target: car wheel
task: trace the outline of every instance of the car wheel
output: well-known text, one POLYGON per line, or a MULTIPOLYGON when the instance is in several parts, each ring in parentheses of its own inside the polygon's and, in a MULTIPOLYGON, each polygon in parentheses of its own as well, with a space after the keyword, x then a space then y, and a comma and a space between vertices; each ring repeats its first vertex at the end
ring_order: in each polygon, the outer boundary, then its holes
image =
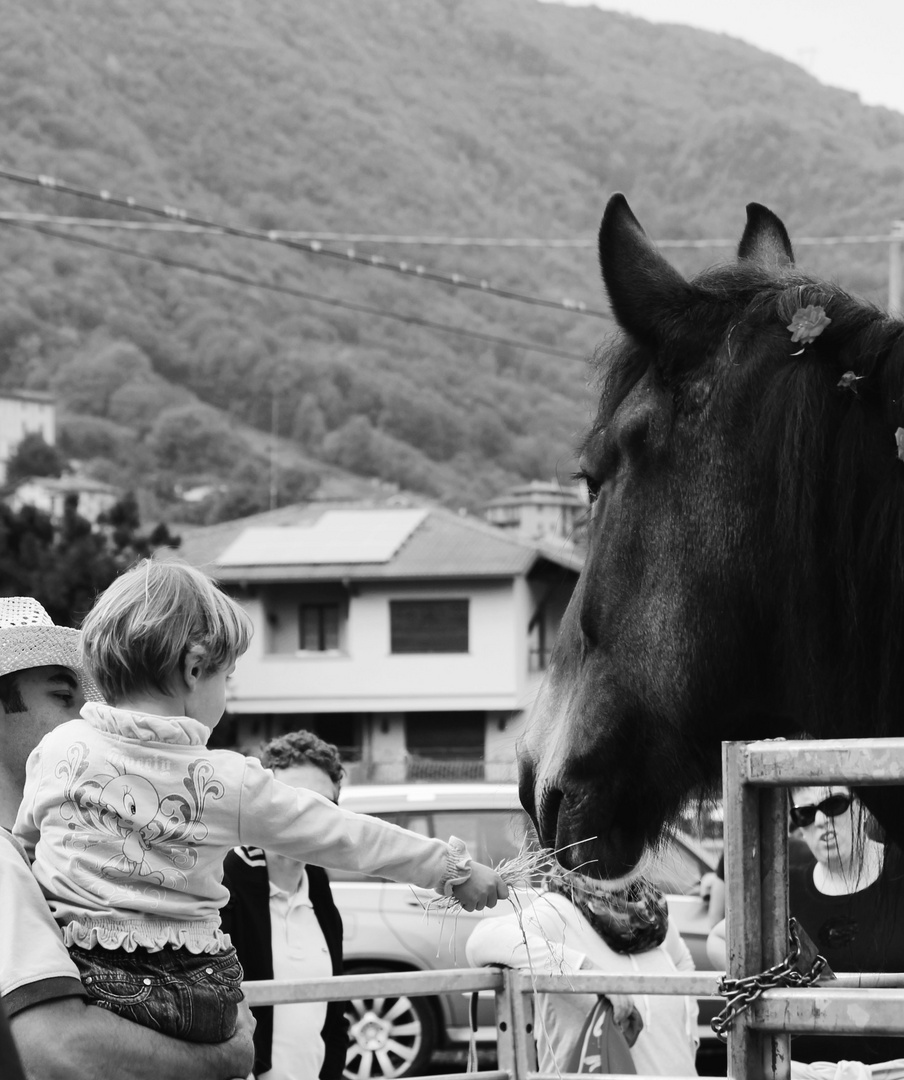
MULTIPOLYGON (((349 1023, 349 1046, 344 1073, 345 1080, 374 1080, 419 1076, 430 1059, 438 1041, 438 1025, 434 1007, 428 998, 399 995, 350 1000, 346 1012, 349 1023)), ((369 974, 382 972, 386 969, 368 967, 346 968, 346 974, 369 974)))

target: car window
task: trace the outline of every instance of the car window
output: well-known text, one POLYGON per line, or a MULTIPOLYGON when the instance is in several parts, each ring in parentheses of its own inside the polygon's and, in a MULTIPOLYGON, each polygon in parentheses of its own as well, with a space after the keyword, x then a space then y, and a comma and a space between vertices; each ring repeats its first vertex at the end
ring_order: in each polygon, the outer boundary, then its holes
MULTIPOLYGON (((534 834, 526 813, 520 810, 498 809, 460 809, 428 813, 421 811, 405 811, 383 812, 373 815, 423 835, 448 840, 454 835, 464 841, 473 859, 493 867, 504 859, 514 858, 534 834)), ((387 879, 374 878, 352 871, 329 870, 329 875, 332 881, 370 881, 387 879)))
POLYGON ((400 812, 382 813, 375 815, 387 821, 424 836, 432 836, 430 816, 423 812, 404 811, 400 812))
MULTIPOLYGON (((429 836, 433 835, 430 815, 420 811, 392 811, 372 815, 417 833, 424 836, 429 836)), ((356 871, 329 869, 327 874, 332 882, 384 882, 390 880, 382 877, 373 877, 356 871)))
POLYGON ((477 861, 494 866, 504 859, 510 859, 516 856, 524 843, 528 821, 523 811, 495 809, 439 811, 433 814, 433 834, 447 840, 454 835, 465 842, 472 857, 477 861))

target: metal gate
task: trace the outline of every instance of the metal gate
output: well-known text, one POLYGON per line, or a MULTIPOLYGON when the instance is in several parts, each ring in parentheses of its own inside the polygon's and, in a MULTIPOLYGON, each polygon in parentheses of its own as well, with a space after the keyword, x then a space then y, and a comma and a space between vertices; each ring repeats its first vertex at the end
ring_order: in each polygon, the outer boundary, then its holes
MULTIPOLYGON (((904 975, 840 973, 835 980, 806 987, 757 985, 754 978, 781 964, 788 954, 787 786, 831 783, 904 785, 904 739, 869 740, 785 741, 723 744, 723 786, 725 803, 726 907, 730 914, 727 939, 729 975, 734 979, 751 979, 750 1002, 734 1017, 728 1033, 728 1075, 735 1080, 790 1080, 790 1033, 904 1034, 904 975)), ((251 1005, 395 995, 422 996, 449 992, 494 991, 496 1000, 497 1070, 453 1074, 433 1080, 573 1080, 568 1074, 538 1074, 530 1012, 524 996, 539 992, 678 994, 698 997, 719 996, 719 972, 690 975, 613 975, 589 971, 568 975, 535 975, 510 969, 488 968, 346 976, 321 980, 245 983, 251 1005)))

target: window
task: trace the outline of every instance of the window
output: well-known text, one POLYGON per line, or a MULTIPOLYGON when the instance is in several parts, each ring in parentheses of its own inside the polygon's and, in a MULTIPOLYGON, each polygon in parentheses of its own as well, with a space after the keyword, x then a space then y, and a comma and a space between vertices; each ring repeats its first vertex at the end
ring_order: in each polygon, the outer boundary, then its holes
POLYGON ((299 609, 299 650, 304 651, 315 652, 334 651, 339 649, 339 606, 335 604, 302 604, 299 609))
POLYGON ((467 653, 469 646, 469 601, 465 599, 390 601, 391 653, 467 653))

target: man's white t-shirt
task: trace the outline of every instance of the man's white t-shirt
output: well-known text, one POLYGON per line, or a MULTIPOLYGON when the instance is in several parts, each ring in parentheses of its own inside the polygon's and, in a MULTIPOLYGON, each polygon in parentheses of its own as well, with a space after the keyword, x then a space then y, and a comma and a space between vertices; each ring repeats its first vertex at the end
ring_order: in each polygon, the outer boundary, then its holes
MULTIPOLYGON (((298 891, 291 895, 270 884, 270 909, 272 954, 274 979, 330 978, 333 973, 329 950, 309 897, 309 879, 305 871, 298 891)), ((260 1076, 260 1080, 317 1080, 324 1061, 324 1045, 321 1034, 326 1015, 327 1002, 281 1004, 274 1007, 271 1069, 260 1076)))
POLYGON ((0 938, 0 996, 9 1015, 45 1000, 68 996, 85 996, 78 971, 71 959, 41 891, 31 872, 25 852, 11 834, 0 828, 0 912, 4 921, 0 938))

